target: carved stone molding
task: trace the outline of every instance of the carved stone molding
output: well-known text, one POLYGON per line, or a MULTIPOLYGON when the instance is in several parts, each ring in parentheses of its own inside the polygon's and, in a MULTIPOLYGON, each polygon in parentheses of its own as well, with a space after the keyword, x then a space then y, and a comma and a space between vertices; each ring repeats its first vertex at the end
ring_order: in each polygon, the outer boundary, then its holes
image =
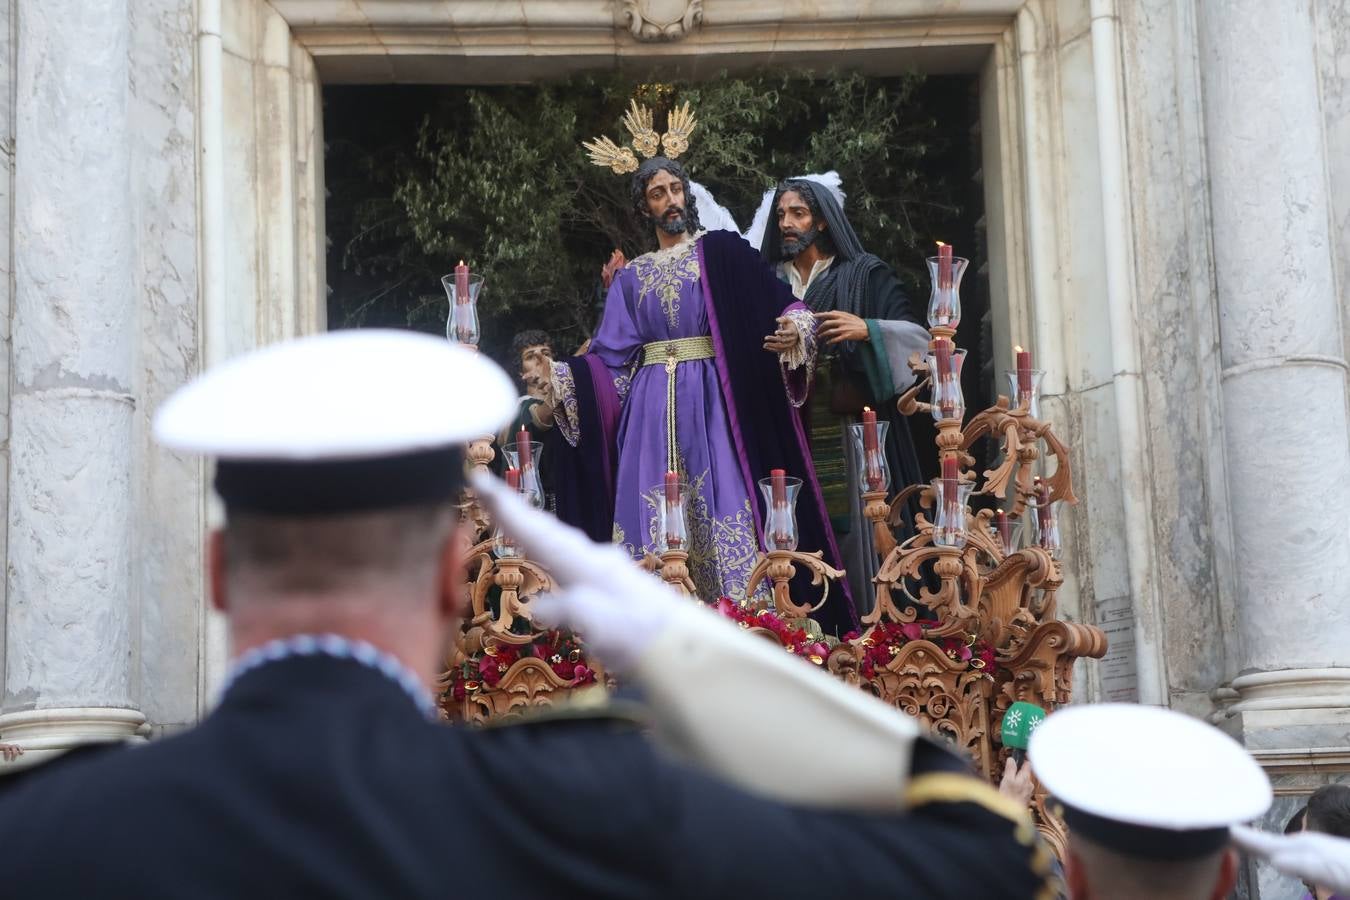
POLYGON ((623 14, 627 22, 629 30, 637 41, 650 42, 661 42, 676 41, 688 36, 703 20, 703 0, 621 0, 623 14))

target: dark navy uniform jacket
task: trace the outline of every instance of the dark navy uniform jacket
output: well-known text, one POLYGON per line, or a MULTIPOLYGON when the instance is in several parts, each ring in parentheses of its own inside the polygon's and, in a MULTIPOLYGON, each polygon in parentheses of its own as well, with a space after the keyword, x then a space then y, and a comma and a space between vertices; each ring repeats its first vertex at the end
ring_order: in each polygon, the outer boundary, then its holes
POLYGON ((1002 809, 999 796, 973 778, 948 772, 956 758, 927 745, 917 756, 909 812, 892 815, 856 815, 790 807, 750 795, 664 758, 630 722, 595 717, 473 730, 428 722, 394 681, 353 661, 309 656, 276 661, 242 675, 200 727, 141 747, 77 750, 48 765, 0 779, 0 894, 16 898, 475 898, 812 897, 1037 897, 1046 886, 1049 852, 1002 809))

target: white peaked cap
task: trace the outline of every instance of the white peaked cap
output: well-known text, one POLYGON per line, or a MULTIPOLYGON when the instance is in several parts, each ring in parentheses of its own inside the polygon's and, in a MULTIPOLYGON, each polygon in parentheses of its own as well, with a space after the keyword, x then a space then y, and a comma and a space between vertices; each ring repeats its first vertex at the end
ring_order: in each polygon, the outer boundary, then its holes
POLYGON ((1229 826, 1263 815, 1273 801, 1269 778, 1249 753, 1232 738, 1203 721, 1167 709, 1131 704, 1097 704, 1064 708, 1052 714, 1032 733, 1027 753, 1039 780, 1064 807, 1069 830, 1110 848, 1137 857, 1179 859, 1202 855, 1226 844, 1229 826))
POLYGON ((338 331, 279 343, 235 358, 205 373, 173 394, 154 417, 155 439, 169 448, 233 460, 318 461, 385 457, 455 445, 494 431, 510 419, 516 408, 516 390, 506 373, 487 358, 440 338, 409 331, 371 329, 338 331))

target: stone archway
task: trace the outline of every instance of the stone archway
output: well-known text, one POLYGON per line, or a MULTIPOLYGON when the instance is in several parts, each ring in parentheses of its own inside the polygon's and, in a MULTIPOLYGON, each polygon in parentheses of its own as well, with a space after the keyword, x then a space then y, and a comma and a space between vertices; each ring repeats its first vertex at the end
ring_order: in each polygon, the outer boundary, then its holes
MULTIPOLYGON (((953 3, 930 0, 887 0, 860 8, 847 0, 818 0, 788 19, 779 5, 750 0, 623 0, 611 3, 524 2, 382 3, 341 0, 252 0, 224 6, 219 35, 202 30, 203 119, 213 114, 207 102, 218 67, 222 152, 211 166, 209 146, 203 146, 203 253, 224 242, 218 278, 205 278, 208 359, 231 355, 251 344, 323 326, 322 134, 320 83, 502 83, 610 67, 649 69, 666 77, 691 77, 777 63, 824 68, 843 64, 881 75, 907 70, 978 73, 981 87, 982 174, 989 250, 988 281, 995 308, 993 344, 1006 355, 995 364, 1005 369, 1013 343, 1031 347, 1047 371, 1047 407, 1058 421, 1073 422, 1094 453, 1080 462, 1086 481, 1116 482, 1124 460, 1138 458, 1141 426, 1118 431, 1115 416, 1139 417, 1137 365, 1121 364, 1095 347, 1114 295, 1104 239, 1110 215, 1097 175, 1109 181, 1098 152, 1099 103, 1119 113, 1119 84, 1101 81, 1093 63, 1088 3, 1006 0, 953 3), (1080 316, 1087 296, 1101 306, 1095 319, 1080 316)), ((1097 562, 1086 516, 1075 516, 1073 562, 1063 601, 1075 616, 1083 603, 1105 618, 1123 652, 1107 658, 1100 682, 1095 667, 1084 667, 1080 696, 1166 698, 1157 645, 1133 633, 1139 615, 1157 617, 1156 590, 1149 575, 1152 546, 1137 526, 1148 511, 1102 491, 1094 495, 1092 528, 1125 534, 1132 548, 1129 568, 1097 562), (1090 597, 1080 598, 1078 585, 1090 585, 1090 597)), ((208 636, 207 660, 220 658, 219 636, 208 636)))

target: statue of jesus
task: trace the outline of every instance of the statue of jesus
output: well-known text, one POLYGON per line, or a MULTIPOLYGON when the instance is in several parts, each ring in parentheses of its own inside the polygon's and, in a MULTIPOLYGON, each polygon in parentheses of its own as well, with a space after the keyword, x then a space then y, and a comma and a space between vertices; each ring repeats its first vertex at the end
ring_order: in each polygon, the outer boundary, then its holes
MULTIPOLYGON (((566 443, 557 477, 559 517, 624 546, 636 559, 655 550, 659 487, 667 471, 675 469, 690 488, 689 572, 701 599, 743 599, 762 539, 765 510, 756 482, 778 468, 804 481, 798 501, 799 550, 824 551, 827 563, 840 566, 799 413, 810 386, 805 382, 815 350, 814 318, 744 239, 730 230, 701 231, 687 173, 672 157, 685 147, 693 118, 676 110, 663 140, 666 156, 651 155, 639 166, 630 151, 608 142, 587 147, 618 173, 633 172, 631 195, 635 211, 653 229, 659 248, 637 258, 614 274, 601 320, 587 353, 555 364, 552 389, 558 427, 566 443)), ((826 631, 843 632, 856 623, 846 589, 837 585, 816 619, 826 631)), ((642 126, 644 112, 635 106, 627 119, 639 150, 656 148, 656 132, 642 126)))

